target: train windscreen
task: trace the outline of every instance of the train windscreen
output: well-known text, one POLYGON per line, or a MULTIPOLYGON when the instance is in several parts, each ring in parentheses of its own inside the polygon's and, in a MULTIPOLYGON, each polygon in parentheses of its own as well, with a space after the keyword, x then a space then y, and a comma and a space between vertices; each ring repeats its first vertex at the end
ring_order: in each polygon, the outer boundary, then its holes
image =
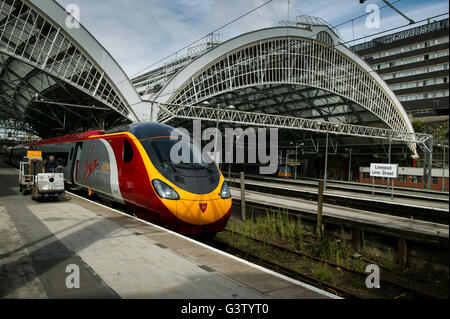
POLYGON ((165 138, 159 138, 145 141, 142 143, 147 152, 151 149, 150 156, 154 155, 151 161, 155 162, 154 159, 161 164, 167 163, 179 167, 188 167, 192 166, 196 168, 207 168, 211 166, 212 160, 208 155, 202 153, 200 147, 196 144, 188 142, 184 140, 173 140, 165 138))
POLYGON ((176 185, 183 189, 199 194, 209 193, 216 188, 220 180, 220 175, 218 170, 212 160, 207 154, 203 154, 198 144, 183 140, 164 138, 152 138, 154 139, 142 140, 140 141, 150 158, 152 162, 161 174, 176 185))

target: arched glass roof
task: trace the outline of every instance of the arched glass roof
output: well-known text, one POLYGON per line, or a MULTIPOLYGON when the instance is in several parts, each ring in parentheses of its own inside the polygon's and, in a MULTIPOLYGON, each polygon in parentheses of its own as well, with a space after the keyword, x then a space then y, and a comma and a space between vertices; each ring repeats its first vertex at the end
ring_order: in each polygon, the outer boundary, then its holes
POLYGON ((16 119, 30 123, 43 136, 50 136, 67 131, 88 129, 90 127, 106 127, 119 123, 139 120, 135 111, 144 104, 126 75, 106 50, 81 25, 77 28, 67 24, 68 14, 59 4, 51 0, 0 0, 0 119, 16 119))

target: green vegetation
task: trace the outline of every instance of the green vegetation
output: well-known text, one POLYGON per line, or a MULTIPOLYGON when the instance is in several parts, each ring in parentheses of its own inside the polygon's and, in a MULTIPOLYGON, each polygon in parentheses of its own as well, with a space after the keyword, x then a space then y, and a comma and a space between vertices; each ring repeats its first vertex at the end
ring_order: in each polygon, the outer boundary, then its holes
POLYGON ((449 124, 448 120, 444 121, 440 120, 429 122, 425 122, 419 119, 412 120, 412 125, 416 133, 424 133, 433 135, 433 138, 439 140, 448 140, 449 136, 449 124))
MULTIPOLYGON (((218 233, 215 239, 240 250, 245 255, 269 261, 281 267, 288 268, 299 273, 327 283, 344 291, 365 297, 385 297, 391 293, 384 290, 365 290, 365 270, 367 263, 375 263, 396 273, 400 272, 396 262, 396 254, 392 252, 390 248, 367 247, 365 232, 361 231, 361 254, 354 249, 352 239, 352 234, 345 231, 343 227, 334 232, 326 231, 320 239, 316 236, 314 230, 314 221, 303 223, 301 215, 293 214, 284 209, 268 209, 264 212, 256 214, 252 208, 249 218, 244 222, 234 219, 230 220, 226 228, 231 231, 218 233), (352 269, 361 273, 363 277, 356 279, 359 275, 348 272, 346 268, 352 269), (299 254, 275 247, 280 246, 292 250, 298 250, 299 254), (375 260, 370 261, 361 255, 367 253, 375 260), (371 250, 376 250, 376 256, 372 256, 371 250)), ((392 297, 398 296, 397 291, 392 297)))
MULTIPOLYGON (((330 237, 325 233, 321 239, 315 238, 312 233, 306 231, 302 222, 301 215, 292 215, 285 209, 266 209, 266 216, 258 215, 255 219, 252 210, 251 217, 244 222, 238 221, 230 221, 227 227, 229 230, 259 239, 266 244, 274 244, 299 251, 304 254, 332 262, 338 265, 362 271, 365 269, 365 263, 358 258, 353 257, 354 252, 351 244, 345 238, 345 233, 342 227, 340 239, 334 239, 330 237), (305 233, 308 237, 308 246, 304 243, 305 233)), ((243 245, 242 236, 238 239, 238 245, 243 245)), ((365 246, 364 233, 363 235, 363 245, 365 246)))
POLYGON ((318 263, 313 267, 311 271, 313 272, 313 277, 317 279, 322 281, 331 282, 333 278, 333 275, 331 271, 327 265, 318 263))
POLYGON ((418 133, 425 133, 426 129, 426 127, 423 121, 418 119, 415 120, 411 123, 415 132, 418 133))

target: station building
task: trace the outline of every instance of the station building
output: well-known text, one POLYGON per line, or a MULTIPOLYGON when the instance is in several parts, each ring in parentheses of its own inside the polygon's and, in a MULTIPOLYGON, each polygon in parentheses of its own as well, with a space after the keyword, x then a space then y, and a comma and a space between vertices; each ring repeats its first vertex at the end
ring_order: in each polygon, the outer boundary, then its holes
MULTIPOLYGON (((398 167, 398 178, 389 181, 389 186, 393 183, 395 187, 418 188, 419 189, 423 187, 423 169, 415 167, 398 167)), ((433 168, 431 172, 431 182, 430 189, 439 191, 443 189, 448 192, 449 188, 449 170, 440 168, 433 168)), ((359 167, 359 177, 358 181, 362 183, 381 185, 387 185, 389 179, 382 177, 370 177, 370 167, 359 167)))

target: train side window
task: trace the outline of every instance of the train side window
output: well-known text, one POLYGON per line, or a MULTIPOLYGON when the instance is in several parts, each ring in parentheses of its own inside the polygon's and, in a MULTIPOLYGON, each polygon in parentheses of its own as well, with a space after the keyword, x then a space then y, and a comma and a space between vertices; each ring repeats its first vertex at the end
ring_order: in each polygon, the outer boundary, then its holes
POLYGON ((130 162, 132 160, 133 156, 133 149, 131 144, 128 140, 124 140, 123 151, 123 161, 126 163, 130 162))
POLYGON ((68 157, 69 153, 67 152, 56 152, 58 153, 54 153, 55 159, 57 159, 61 166, 67 166, 68 157))

